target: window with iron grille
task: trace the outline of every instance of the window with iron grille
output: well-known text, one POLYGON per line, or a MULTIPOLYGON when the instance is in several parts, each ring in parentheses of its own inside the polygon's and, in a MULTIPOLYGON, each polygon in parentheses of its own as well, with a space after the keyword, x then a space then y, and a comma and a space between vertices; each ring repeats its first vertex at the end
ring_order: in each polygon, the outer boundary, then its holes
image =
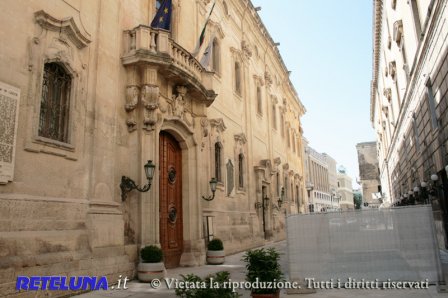
POLYGON ((215 145, 215 176, 217 180, 217 181, 222 182, 221 167, 221 152, 222 146, 220 142, 216 142, 215 145))
POLYGON ((243 188, 244 186, 244 181, 243 168, 244 160, 244 156, 241 152, 238 157, 238 177, 239 185, 238 183, 239 188, 243 188))
POLYGON ((44 68, 42 87, 42 92, 39 123, 38 135, 47 138, 66 143, 68 143, 69 109, 70 103, 71 81, 72 81, 71 77, 65 69, 59 63, 45 63, 44 68))

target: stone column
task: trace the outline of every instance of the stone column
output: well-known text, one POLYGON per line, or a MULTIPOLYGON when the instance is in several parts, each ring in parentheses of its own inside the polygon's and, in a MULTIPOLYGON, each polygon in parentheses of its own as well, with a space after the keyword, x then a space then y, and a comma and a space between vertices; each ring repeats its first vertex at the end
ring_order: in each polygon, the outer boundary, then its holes
POLYGON ((143 166, 148 160, 152 160, 156 166, 150 191, 141 194, 141 206, 140 210, 141 214, 141 245, 156 244, 160 244, 159 225, 159 168, 160 164, 159 157, 159 129, 156 129, 157 115, 156 111, 158 107, 159 101, 158 71, 156 67, 149 65, 145 65, 142 70, 141 85, 141 96, 143 119, 143 128, 140 137, 140 153, 141 177, 145 177, 143 166))

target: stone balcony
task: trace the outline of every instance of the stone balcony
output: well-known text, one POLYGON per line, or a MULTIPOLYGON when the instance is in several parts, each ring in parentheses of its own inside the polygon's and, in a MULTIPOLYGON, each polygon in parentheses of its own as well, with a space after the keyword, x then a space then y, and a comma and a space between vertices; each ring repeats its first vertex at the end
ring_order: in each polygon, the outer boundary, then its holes
POLYGON ((123 65, 128 66, 134 65, 138 66, 143 65, 151 65, 157 67, 158 73, 171 81, 176 85, 182 85, 188 88, 190 96, 204 103, 207 107, 211 105, 217 95, 213 89, 213 72, 208 71, 186 50, 170 38, 169 32, 143 25, 140 25, 133 29, 125 31, 125 52, 122 58, 123 65))

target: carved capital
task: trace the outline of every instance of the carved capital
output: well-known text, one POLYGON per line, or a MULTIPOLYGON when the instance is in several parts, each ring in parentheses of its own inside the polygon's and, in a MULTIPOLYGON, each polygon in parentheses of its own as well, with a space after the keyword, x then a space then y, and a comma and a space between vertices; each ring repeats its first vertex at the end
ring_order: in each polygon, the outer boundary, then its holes
POLYGON ((234 137, 235 141, 241 146, 243 146, 247 141, 247 139, 244 133, 239 133, 241 134, 235 134, 234 137))
POLYGON ((274 164, 277 168, 281 163, 281 159, 282 158, 278 157, 274 159, 274 164))
POLYGON ((222 118, 219 118, 215 119, 210 119, 210 123, 211 127, 216 129, 217 131, 221 132, 225 131, 226 127, 222 118))

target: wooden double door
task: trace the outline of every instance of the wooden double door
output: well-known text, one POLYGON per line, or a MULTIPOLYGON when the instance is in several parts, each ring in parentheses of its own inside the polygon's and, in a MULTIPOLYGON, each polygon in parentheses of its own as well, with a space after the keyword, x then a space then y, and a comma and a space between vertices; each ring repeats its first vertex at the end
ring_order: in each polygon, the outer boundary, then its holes
POLYGON ((178 142, 173 136, 165 132, 161 132, 159 139, 160 178, 159 183, 160 195, 159 199, 160 237, 161 246, 164 254, 164 261, 166 268, 174 268, 179 266, 181 256, 183 249, 183 229, 182 206, 182 153, 178 142))

